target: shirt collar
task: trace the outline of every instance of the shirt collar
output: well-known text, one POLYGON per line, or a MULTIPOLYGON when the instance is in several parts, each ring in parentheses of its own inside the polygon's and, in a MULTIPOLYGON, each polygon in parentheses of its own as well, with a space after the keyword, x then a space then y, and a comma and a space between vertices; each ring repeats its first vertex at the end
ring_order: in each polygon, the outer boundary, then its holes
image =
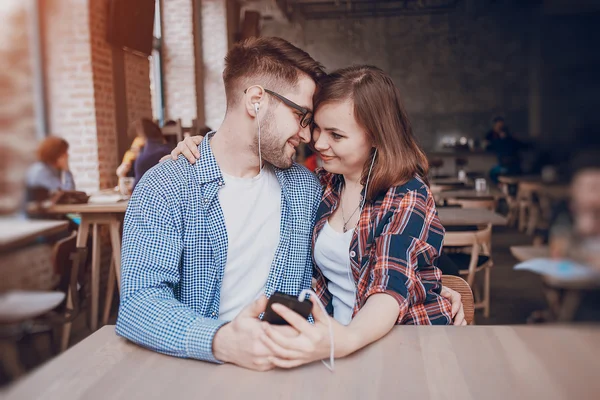
POLYGON ((200 184, 204 184, 215 181, 223 181, 222 174, 210 146, 210 141, 216 132, 215 130, 207 134, 199 146, 201 156, 199 161, 195 165, 195 169, 197 173, 198 180, 200 184))

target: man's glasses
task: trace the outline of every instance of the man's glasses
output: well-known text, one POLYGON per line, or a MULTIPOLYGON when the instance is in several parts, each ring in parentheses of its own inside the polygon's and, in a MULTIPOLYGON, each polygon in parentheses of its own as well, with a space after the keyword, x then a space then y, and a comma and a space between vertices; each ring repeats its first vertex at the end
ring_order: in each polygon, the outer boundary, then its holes
MULTIPOLYGON (((303 129, 310 125, 313 121, 313 113, 312 111, 297 104, 283 96, 277 93, 267 89, 264 89, 267 93, 275 97, 281 101, 286 105, 291 108, 301 113, 300 120, 300 125, 303 129)), ((245 93, 247 92, 247 88, 244 92, 245 93)))

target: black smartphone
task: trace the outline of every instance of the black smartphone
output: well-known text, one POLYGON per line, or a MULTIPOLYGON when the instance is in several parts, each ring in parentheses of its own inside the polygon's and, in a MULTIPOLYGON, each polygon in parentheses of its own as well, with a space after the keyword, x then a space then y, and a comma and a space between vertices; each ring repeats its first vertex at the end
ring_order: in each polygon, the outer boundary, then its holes
POLYGON ((288 322, 273 310, 271 306, 275 303, 279 303, 294 311, 307 320, 312 310, 313 303, 309 300, 299 301, 296 296, 291 296, 281 292, 275 292, 269 299, 262 320, 275 325, 288 325, 288 322))

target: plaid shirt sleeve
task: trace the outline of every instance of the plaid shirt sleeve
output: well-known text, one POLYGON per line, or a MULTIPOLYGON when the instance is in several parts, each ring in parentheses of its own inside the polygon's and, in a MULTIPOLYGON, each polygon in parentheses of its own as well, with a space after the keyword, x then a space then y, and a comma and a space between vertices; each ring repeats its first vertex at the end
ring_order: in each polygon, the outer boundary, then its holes
POLYGON ((173 356, 217 362, 212 352, 212 342, 217 330, 226 322, 203 317, 190 308, 177 300, 174 292, 180 283, 179 269, 183 247, 183 219, 180 210, 168 198, 165 193, 159 193, 160 187, 148 179, 142 179, 136 188, 129 204, 124 223, 122 259, 121 302, 116 329, 117 334, 152 350, 173 356))
POLYGON ((441 272, 434 265, 439 253, 443 237, 443 230, 436 213, 432 197, 428 195, 426 187, 420 189, 408 191, 393 212, 387 213, 388 220, 380 222, 378 229, 381 233, 376 232, 374 259, 371 264, 370 276, 364 299, 376 293, 385 293, 397 300, 400 310, 397 324, 451 324, 451 307, 449 302, 440 296, 441 284, 441 272), (431 243, 439 243, 439 248, 434 247, 431 243), (433 238, 429 236, 438 234, 439 238, 433 238))

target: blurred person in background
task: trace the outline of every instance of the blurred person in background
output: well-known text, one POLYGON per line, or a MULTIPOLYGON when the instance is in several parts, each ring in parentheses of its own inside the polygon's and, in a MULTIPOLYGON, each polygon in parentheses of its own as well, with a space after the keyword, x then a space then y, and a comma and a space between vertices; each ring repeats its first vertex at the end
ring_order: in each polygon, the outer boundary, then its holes
POLYGON ((573 225, 573 233, 576 238, 575 243, 577 244, 573 256, 588 265, 600 270, 600 151, 596 149, 580 153, 575 159, 575 171, 571 185, 571 198, 570 207, 573 225))
POLYGON ((120 178, 127 177, 134 177, 134 172, 133 165, 136 159, 139 154, 145 143, 144 138, 136 136, 133 141, 130 147, 126 152, 123 157, 122 161, 116 171, 116 175, 120 178))
POLYGON ((173 147, 167 144, 166 140, 159 126, 149 119, 143 118, 134 122, 130 128, 130 134, 142 139, 145 143, 139 152, 133 164, 135 180, 134 187, 146 172, 158 163, 163 156, 170 154, 173 147))
POLYGON ((493 182, 497 184, 499 175, 517 175, 521 173, 521 164, 520 151, 526 146, 511 135, 503 117, 498 116, 493 119, 492 129, 486 134, 485 139, 487 143, 486 150, 496 153, 498 164, 490 170, 490 177, 493 182))
POLYGON ((75 184, 72 173, 69 169, 69 157, 68 153, 69 145, 67 141, 61 138, 53 136, 49 136, 41 142, 38 148, 38 161, 29 168, 27 175, 26 182, 28 191, 40 189, 45 190, 49 193, 60 191, 68 191, 75 190, 75 184))
POLYGON ((197 129, 192 128, 192 130, 187 132, 184 132, 183 137, 185 138, 195 136, 199 136, 203 137, 207 134, 211 132, 212 130, 209 126, 204 126, 197 129))

